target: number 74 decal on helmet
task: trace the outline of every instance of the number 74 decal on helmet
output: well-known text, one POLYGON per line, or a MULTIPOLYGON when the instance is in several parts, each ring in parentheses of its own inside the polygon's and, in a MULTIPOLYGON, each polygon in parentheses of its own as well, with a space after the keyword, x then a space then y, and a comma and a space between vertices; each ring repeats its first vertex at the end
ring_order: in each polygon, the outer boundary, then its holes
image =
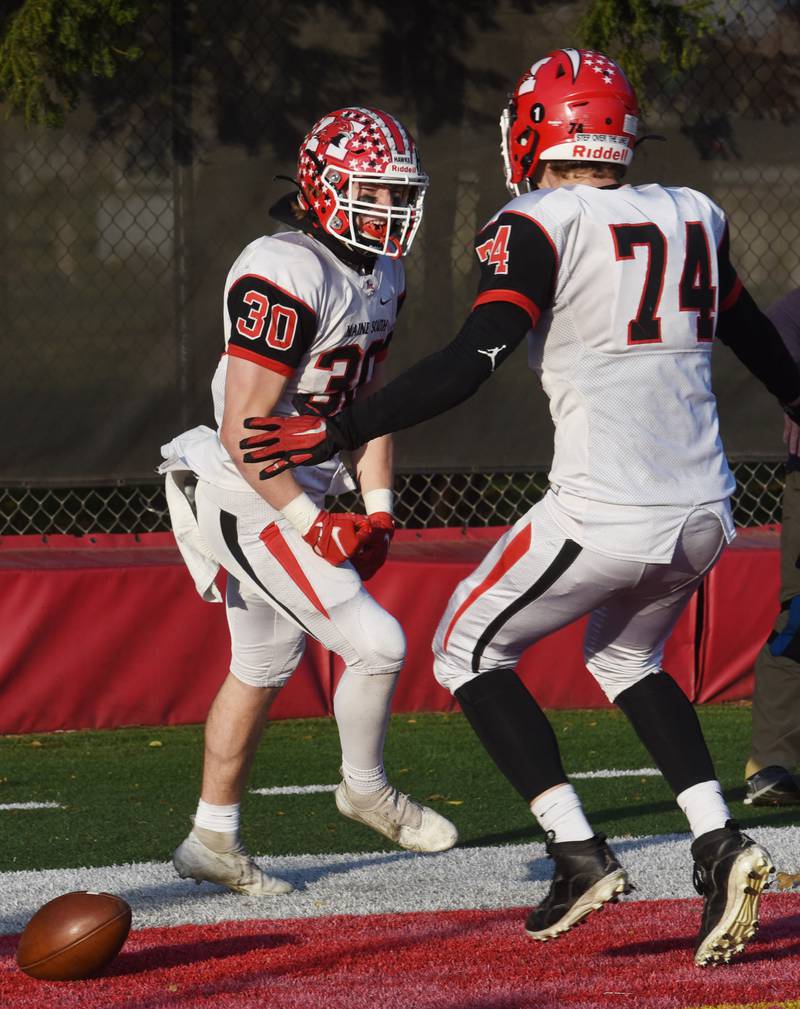
POLYGON ((475 248, 480 261, 494 267, 494 273, 504 275, 508 273, 509 252, 507 247, 511 229, 511 225, 501 225, 494 236, 475 248))

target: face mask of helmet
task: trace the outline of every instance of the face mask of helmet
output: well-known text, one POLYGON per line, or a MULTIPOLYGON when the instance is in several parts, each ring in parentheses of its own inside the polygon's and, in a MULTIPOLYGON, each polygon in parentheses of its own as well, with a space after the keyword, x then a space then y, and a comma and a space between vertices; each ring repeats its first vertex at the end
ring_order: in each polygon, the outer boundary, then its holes
POLYGON ((322 118, 312 129, 300 149, 298 176, 302 202, 326 232, 350 248, 376 255, 385 254, 395 258, 408 253, 421 221, 428 178, 421 167, 413 139, 396 119, 378 110, 347 108, 322 118), (392 198, 387 204, 371 195, 381 189, 390 191, 392 198))

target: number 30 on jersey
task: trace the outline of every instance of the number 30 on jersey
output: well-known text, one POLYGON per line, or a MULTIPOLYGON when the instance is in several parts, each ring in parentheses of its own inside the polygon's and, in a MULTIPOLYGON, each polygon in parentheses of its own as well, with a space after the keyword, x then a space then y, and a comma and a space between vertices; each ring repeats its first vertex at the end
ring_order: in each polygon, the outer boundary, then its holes
POLYGON ((297 313, 294 308, 278 304, 273 304, 271 314, 269 300, 260 290, 249 290, 244 295, 242 300, 250 309, 246 318, 237 318, 236 329, 239 334, 249 340, 257 340, 262 334, 268 316, 269 324, 266 336, 267 345, 278 350, 285 350, 292 346, 298 319, 297 313))

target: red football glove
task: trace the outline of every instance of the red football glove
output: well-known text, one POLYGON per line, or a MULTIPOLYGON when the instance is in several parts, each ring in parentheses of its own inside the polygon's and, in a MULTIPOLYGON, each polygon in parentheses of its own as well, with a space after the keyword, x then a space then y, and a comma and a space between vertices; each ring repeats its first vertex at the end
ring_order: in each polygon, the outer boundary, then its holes
POLYGON ((373 534, 368 517, 352 513, 332 513, 325 510, 321 510, 308 531, 303 535, 303 539, 313 547, 314 552, 336 567, 352 557, 373 534))
POLYGON ((376 512, 369 516, 369 522, 371 529, 368 537, 351 559, 354 566, 363 581, 368 580, 377 572, 387 559, 390 543, 395 531, 395 521, 388 512, 376 512))
POLYGON ((335 455, 338 449, 330 440, 325 419, 317 415, 288 417, 251 417, 244 420, 244 428, 260 430, 265 433, 250 436, 240 441, 240 449, 254 449, 243 454, 243 462, 250 463, 269 462, 259 474, 260 479, 269 479, 288 469, 303 465, 314 465, 325 461, 335 455))

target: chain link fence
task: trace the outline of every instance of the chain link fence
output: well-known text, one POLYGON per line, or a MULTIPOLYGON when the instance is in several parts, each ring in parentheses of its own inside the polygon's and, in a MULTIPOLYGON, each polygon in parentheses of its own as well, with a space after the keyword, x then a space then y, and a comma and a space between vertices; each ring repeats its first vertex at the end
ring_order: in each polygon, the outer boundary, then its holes
MULTIPOLYGON (((124 533, 166 532, 170 527, 162 482, 144 484, 66 488, 0 488, 0 535, 124 533)), ((396 515, 400 527, 413 529, 448 526, 485 526, 508 525, 542 497, 548 485, 546 473, 401 473, 395 479, 396 515)), ((738 486, 733 498, 734 520, 739 527, 781 522, 782 464, 758 462, 733 464, 738 486)), ((331 507, 336 510, 361 510, 358 495, 348 494, 332 500, 331 507)))
MULTIPOLYGON (((380 5, 242 0, 238 4, 164 0, 149 15, 145 59, 94 85, 88 99, 61 130, 26 130, 16 121, 5 124, 0 164, 0 328, 4 335, 4 366, 0 373, 0 423, 7 451, 0 463, 0 535, 138 533, 168 529, 163 487, 151 477, 161 443, 192 424, 209 423, 209 380, 221 349, 221 299, 225 273, 244 245, 268 229, 266 209, 286 188, 272 176, 294 173, 293 156, 301 136, 318 115, 345 104, 383 105, 414 131, 432 180, 423 226, 406 267, 409 294, 390 359, 398 372, 453 335, 471 302, 475 288, 474 233, 505 200, 498 154, 497 116, 514 78, 532 57, 577 41, 575 29, 586 3, 535 3, 524 0, 436 5, 410 1, 400 22, 380 5)), ((691 185, 708 193, 725 207, 731 223, 732 253, 741 275, 762 305, 800 285, 800 144, 795 126, 800 115, 800 21, 797 0, 718 0, 719 29, 705 42, 702 66, 676 80, 652 55, 643 132, 663 132, 669 143, 642 145, 629 180, 691 185)), ((502 369, 480 408, 459 407, 446 420, 402 433, 396 486, 398 517, 404 527, 507 524, 545 492, 551 426, 544 398, 533 396, 524 367, 502 369), (511 404, 526 403, 526 437, 511 445, 497 433, 521 427, 511 404)), ((735 520, 740 526, 779 521, 783 470, 775 404, 735 363, 718 377, 723 440, 736 462, 735 520)))

